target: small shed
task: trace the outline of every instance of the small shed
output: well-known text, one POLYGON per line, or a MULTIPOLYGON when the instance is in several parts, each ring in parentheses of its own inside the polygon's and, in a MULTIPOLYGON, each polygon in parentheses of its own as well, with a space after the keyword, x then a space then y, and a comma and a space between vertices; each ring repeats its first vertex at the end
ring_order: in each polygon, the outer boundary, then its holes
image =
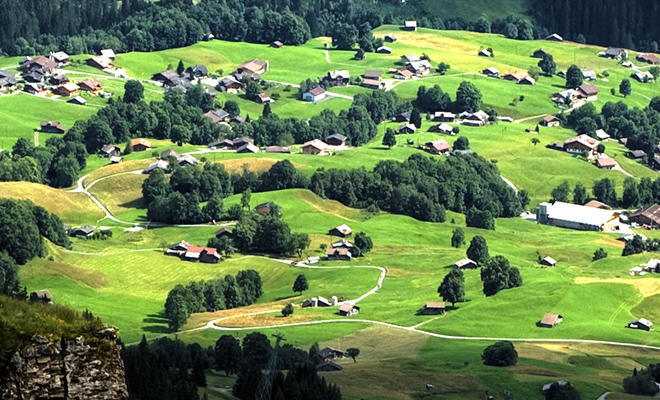
POLYGON ((279 48, 283 47, 283 43, 279 41, 273 41, 270 45, 270 47, 275 48, 279 48))
POLYGON ((459 261, 455 263, 456 267, 462 270, 469 269, 476 269, 478 264, 474 261, 468 258, 459 261))
POLYGON ((85 225, 87 226, 82 226, 75 228, 72 232, 72 236, 79 237, 87 237, 92 236, 94 232, 94 228, 89 225, 85 225))
POLYGON ((360 309, 361 308, 357 306, 346 302, 344 303, 343 303, 339 309, 339 314, 342 316, 346 316, 355 315, 359 313, 360 309))
POLYGON ((446 310, 445 306, 445 302, 427 302, 424 306, 421 312, 424 315, 440 315, 444 314, 446 310))
POLYGON ((225 228, 221 228, 221 229, 215 232, 215 237, 219 239, 220 238, 224 237, 233 238, 233 233, 232 231, 225 228))
POLYGON ((543 318, 538 324, 539 327, 542 327, 551 328, 563 321, 563 317, 562 316, 558 314, 546 313, 543 318))
POLYGON ((417 21, 405 21, 404 29, 408 31, 417 31, 417 21))
POLYGON ((648 331, 652 331, 653 329, 652 327, 653 323, 643 318, 638 320, 630 322, 628 325, 628 328, 648 331))
POLYGON ((539 261, 540 264, 544 266, 551 267, 555 267, 557 262, 552 258, 548 256, 539 261))

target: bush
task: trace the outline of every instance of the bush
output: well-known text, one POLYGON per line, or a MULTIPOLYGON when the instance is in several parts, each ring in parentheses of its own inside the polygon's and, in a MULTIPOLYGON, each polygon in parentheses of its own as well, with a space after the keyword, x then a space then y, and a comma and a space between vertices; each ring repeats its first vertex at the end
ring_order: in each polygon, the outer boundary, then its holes
POLYGON ((287 304, 281 311, 283 316, 286 317, 293 314, 294 312, 294 308, 292 304, 287 304))
POLYGON ((602 259, 607 257, 607 252, 605 252, 603 248, 600 248, 594 252, 593 261, 598 261, 596 260, 602 259))
POLYGON ((513 344, 508 341, 501 341, 487 347, 482 354, 482 360, 484 361, 484 365, 495 366, 499 367, 512 366, 517 363, 518 355, 513 344))

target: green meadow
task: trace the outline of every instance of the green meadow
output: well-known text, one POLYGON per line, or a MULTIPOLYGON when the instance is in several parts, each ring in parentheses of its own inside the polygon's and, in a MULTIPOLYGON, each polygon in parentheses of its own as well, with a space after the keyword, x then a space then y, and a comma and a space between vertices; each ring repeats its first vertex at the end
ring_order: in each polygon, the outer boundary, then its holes
MULTIPOLYGON (((507 389, 518 399, 541 399, 540 385, 560 379, 570 380, 587 400, 612 390, 611 400, 630 399, 621 393, 621 380, 633 370, 658 360, 659 351, 568 342, 515 343, 521 359, 513 368, 484 367, 479 356, 491 340, 449 340, 406 329, 350 320, 376 321, 440 335, 481 338, 601 340, 660 346, 658 333, 625 329, 627 322, 641 317, 660 322, 660 285, 654 275, 630 277, 628 270, 657 255, 649 254, 621 257, 623 245, 616 234, 574 231, 539 225, 520 219, 497 219, 495 232, 465 227, 464 215, 448 212, 445 223, 431 223, 382 212, 373 215, 317 196, 308 190, 289 190, 252 194, 251 206, 271 200, 283 207, 283 218, 294 232, 309 233, 312 244, 302 258, 324 255, 321 246, 332 243, 327 230, 346 223, 356 232, 365 231, 374 241, 372 253, 350 262, 321 261, 317 266, 338 268, 305 269, 281 262, 269 254, 235 255, 217 264, 190 263, 163 254, 164 246, 183 240, 203 246, 220 226, 172 227, 126 232, 127 225, 112 222, 86 195, 22 182, 0 184, 1 197, 29 198, 72 225, 110 226, 114 237, 104 241, 74 239, 71 252, 49 244, 47 257, 32 260, 19 271, 28 291, 49 289, 56 301, 81 311, 89 309, 106 323, 117 326, 125 343, 171 334, 163 315, 165 298, 174 285, 219 278, 249 268, 259 271, 264 283, 264 296, 255 304, 246 308, 193 315, 177 337, 209 347, 225 332, 241 338, 260 326, 276 326, 258 331, 285 334, 287 342, 307 349, 313 343, 341 348, 360 347, 358 361, 342 360, 343 372, 323 375, 341 387, 345 399, 478 399, 488 392, 498 397, 507 389), (486 237, 491 255, 503 255, 522 272, 523 286, 485 297, 478 270, 465 271, 467 302, 459 303, 442 316, 417 315, 426 302, 439 300, 437 288, 453 263, 465 257, 466 246, 457 249, 449 246, 453 228, 464 228, 467 242, 477 234, 486 237), (286 319, 277 312, 249 316, 317 296, 355 299, 376 287, 380 272, 375 265, 387 270, 381 289, 360 301, 361 312, 340 322, 275 327, 284 324, 338 319, 335 307, 297 310, 286 319), (565 321, 551 330, 535 325, 548 312, 561 314, 565 321), (311 288, 301 296, 291 290, 293 282, 300 272, 306 274, 311 288), (549 256, 558 261, 556 268, 541 268, 536 259, 549 256), (217 325, 240 330, 198 329, 221 317, 217 325), (593 262, 593 252, 602 247, 609 257, 593 262)), ((407 33, 394 26, 382 26, 373 33, 378 37, 392 33, 399 37, 391 55, 369 53, 366 60, 353 60, 353 51, 325 50, 329 38, 315 38, 303 46, 274 49, 264 45, 215 41, 160 52, 118 54, 116 65, 143 82, 181 59, 187 65, 205 64, 212 73, 226 75, 244 61, 257 58, 271 62, 263 79, 277 83, 265 91, 279 96, 271 109, 282 117, 308 118, 328 108, 336 112, 350 107, 351 99, 337 98, 314 105, 295 100, 296 88, 285 88, 341 68, 354 75, 400 67, 400 55, 414 53, 451 64, 448 74, 397 83, 393 90, 404 99, 413 101, 420 86, 437 84, 453 98, 461 80, 471 81, 483 92, 483 103, 503 115, 525 120, 517 124, 501 122, 478 128, 460 126, 459 136, 467 136, 474 151, 497 164, 503 177, 530 193, 532 211, 538 203, 549 200, 552 189, 566 180, 572 186, 581 181, 589 190, 597 179, 613 178, 620 195, 625 174, 601 169, 578 157, 546 148, 549 143, 562 141, 576 134, 565 128, 541 128, 539 133, 528 133, 544 115, 558 111, 549 96, 563 88, 564 79, 542 76, 534 87, 479 76, 480 71, 493 65, 502 72, 527 69, 539 61, 529 55, 541 47, 552 53, 560 71, 573 64, 598 71, 599 108, 607 101, 622 101, 630 106, 645 107, 658 89, 658 84, 632 82, 634 93, 626 98, 609 93, 632 71, 596 55, 603 48, 567 43, 509 40, 497 35, 423 29, 407 33), (478 50, 492 46, 495 58, 477 57, 478 50)), ((194 155, 234 172, 246 165, 255 172, 265 171, 277 161, 287 159, 308 176, 319 168, 372 168, 382 160, 404 160, 418 152, 443 162, 445 156, 431 156, 418 147, 442 137, 451 143, 457 138, 428 132, 431 122, 425 120, 416 134, 397 136, 397 146, 387 150, 381 143, 386 129, 401 125, 390 121, 378 125, 378 135, 364 146, 321 157, 302 155, 300 145, 292 146, 293 154, 210 152, 194 155)), ((131 222, 146 222, 146 211, 140 188, 147 175, 134 174, 155 160, 153 153, 171 149, 181 152, 199 152, 204 146, 177 146, 166 140, 152 140, 153 150, 126 155, 123 163, 109 166, 109 160, 90 155, 83 184, 117 218, 131 222)), ((107 100, 94 97, 86 107, 71 106, 62 101, 19 94, 0 98, 0 148, 10 148, 18 137, 34 138, 34 130, 42 119, 60 120, 67 127, 97 111, 107 100)), ((635 178, 657 178, 657 173, 625 156, 626 149, 613 141, 604 143, 608 154, 635 178)), ((242 115, 258 118, 264 108, 240 95, 218 93, 219 102, 238 101, 242 115)), ((212 372, 205 393, 212 399, 232 399, 229 393, 212 389, 230 387, 234 380, 212 372)), ((498 3, 507 4, 517 13, 524 13, 526 0, 482 3, 495 14, 498 3)), ((105 77, 102 84, 116 97, 122 95, 124 80, 105 77)), ((85 66, 72 66, 74 81, 101 74, 85 66)), ((147 101, 162 99, 162 88, 145 82, 147 101)), ((332 88, 333 93, 349 96, 369 92, 361 87, 332 88)), ((224 199, 224 208, 241 203, 239 195, 224 199)), ((0 57, 0 67, 15 65, 18 60, 0 57)), ((40 145, 50 136, 39 134, 40 145)), ((446 7, 460 7, 453 0, 446 7)))

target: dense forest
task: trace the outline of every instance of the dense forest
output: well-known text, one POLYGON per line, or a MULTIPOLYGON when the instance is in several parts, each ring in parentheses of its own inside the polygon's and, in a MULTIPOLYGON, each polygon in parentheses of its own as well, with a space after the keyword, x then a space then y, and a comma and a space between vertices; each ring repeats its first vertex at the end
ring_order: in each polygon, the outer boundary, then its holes
POLYGON ((656 22, 660 14, 660 3, 653 1, 629 0, 625 1, 605 0, 552 0, 548 1, 534 1, 534 8, 535 16, 549 31, 558 33, 566 39, 604 46, 618 46, 643 51, 658 52, 658 45, 657 41, 660 36, 660 28, 656 22))
MULTIPOLYGON (((149 344, 144 337, 138 346, 124 347, 122 354, 130 400, 199 400, 198 387, 207 387, 205 371, 211 369, 224 372, 228 375, 235 374, 239 375, 233 393, 240 399, 251 400, 261 381, 262 371, 270 360, 273 349, 268 337, 258 331, 245 335, 242 341, 232 335, 223 335, 216 342, 215 347, 204 348, 196 343, 187 345, 178 339, 160 338, 149 344)), ((341 393, 337 385, 328 385, 323 378, 319 377, 313 367, 321 361, 317 354, 319 350, 318 344, 313 344, 308 352, 288 343, 279 347, 277 352, 276 369, 270 398, 276 400, 284 399, 299 400, 341 400, 341 393), (288 370, 286 376, 279 370, 288 370)))
POLYGON ((633 48, 658 49, 653 39, 658 36, 658 30, 653 23, 659 12, 657 3, 644 4, 638 0, 622 3, 608 0, 604 3, 591 0, 554 0, 550 2, 536 1, 532 18, 507 17, 490 21, 483 15, 472 21, 450 15, 428 15, 425 3, 384 0, 380 2, 337 0, 308 1, 298 0, 204 0, 198 3, 187 0, 165 0, 157 2, 142 0, 61 0, 57 1, 39 0, 24 2, 17 0, 0 0, 0 54, 27 55, 62 50, 72 54, 96 52, 103 48, 112 48, 118 52, 159 50, 190 45, 211 35, 219 39, 263 43, 279 40, 286 44, 297 45, 304 43, 312 37, 331 36, 338 47, 347 48, 357 44, 368 52, 374 49, 374 39, 370 30, 384 24, 400 24, 407 18, 416 17, 419 26, 440 29, 500 33, 513 39, 526 40, 542 38, 555 31, 570 39, 605 45, 619 45, 633 48), (603 30, 602 25, 614 28, 603 30))

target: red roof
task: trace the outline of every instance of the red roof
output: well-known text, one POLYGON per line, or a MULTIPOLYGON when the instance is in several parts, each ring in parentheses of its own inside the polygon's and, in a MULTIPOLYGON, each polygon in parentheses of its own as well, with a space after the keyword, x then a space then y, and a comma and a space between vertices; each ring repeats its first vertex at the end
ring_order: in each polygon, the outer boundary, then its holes
POLYGON ((322 94, 326 92, 327 91, 323 88, 319 86, 320 87, 316 87, 308 91, 310 93, 314 96, 317 96, 322 94))

